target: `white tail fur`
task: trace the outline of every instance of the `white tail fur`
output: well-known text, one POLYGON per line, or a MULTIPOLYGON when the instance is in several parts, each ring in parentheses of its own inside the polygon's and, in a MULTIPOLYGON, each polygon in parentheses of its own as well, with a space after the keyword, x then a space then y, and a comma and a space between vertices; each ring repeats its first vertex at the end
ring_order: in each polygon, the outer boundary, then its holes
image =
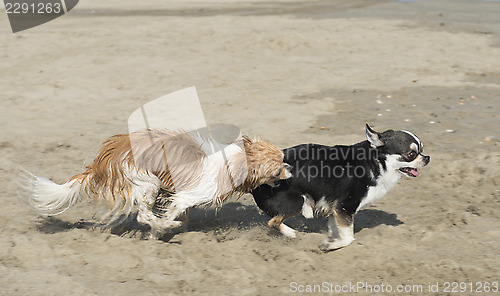
POLYGON ((79 180, 75 179, 63 184, 57 184, 48 179, 42 177, 38 177, 26 171, 20 185, 21 194, 25 196, 32 207, 40 213, 40 214, 49 216, 61 214, 81 199, 81 185, 79 180))

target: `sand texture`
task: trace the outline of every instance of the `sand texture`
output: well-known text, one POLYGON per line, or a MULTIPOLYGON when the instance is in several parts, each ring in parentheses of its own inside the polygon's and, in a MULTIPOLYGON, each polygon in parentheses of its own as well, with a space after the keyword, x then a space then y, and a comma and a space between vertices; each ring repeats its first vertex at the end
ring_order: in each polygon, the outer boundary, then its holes
MULTIPOLYGON (((0 13, 0 91, 0 149, 1 205, 0 212, 0 295, 294 295, 293 285, 329 284, 344 285, 362 282, 374 285, 422 285, 422 292, 392 293, 403 295, 445 295, 445 282, 500 282, 500 132, 500 2, 474 1, 272 1, 178 1, 82 0, 72 12, 44 25, 12 35, 5 12, 0 13), (291 218, 287 223, 300 231, 295 239, 288 239, 267 228, 268 217, 260 213, 249 194, 224 206, 219 211, 194 209, 186 231, 166 241, 147 240, 147 230, 131 221, 122 229, 104 230, 94 227, 92 204, 83 203, 60 216, 42 220, 17 194, 16 180, 19 167, 63 184, 93 159, 101 143, 111 135, 127 132, 127 118, 138 107, 160 96, 195 84, 207 122, 235 124, 247 135, 258 136, 283 148, 301 143, 350 144, 364 140, 364 126, 366 121, 376 129, 408 129, 419 136, 432 160, 416 179, 404 179, 383 199, 357 214, 355 222, 356 240, 347 248, 325 254, 316 247, 326 235, 326 219, 291 218), (439 292, 429 291, 429 285, 438 283, 439 292)), ((494 293, 474 293, 469 290, 454 295, 490 295, 494 293)), ((372 294, 361 289, 359 295, 372 294)))

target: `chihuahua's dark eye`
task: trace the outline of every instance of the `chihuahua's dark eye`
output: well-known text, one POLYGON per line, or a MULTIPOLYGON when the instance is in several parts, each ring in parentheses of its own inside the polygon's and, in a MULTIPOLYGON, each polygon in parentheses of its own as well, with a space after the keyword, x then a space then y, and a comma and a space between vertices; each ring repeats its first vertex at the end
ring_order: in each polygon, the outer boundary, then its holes
POLYGON ((417 155, 418 154, 414 151, 410 151, 412 152, 409 152, 407 156, 409 160, 413 160, 417 155))

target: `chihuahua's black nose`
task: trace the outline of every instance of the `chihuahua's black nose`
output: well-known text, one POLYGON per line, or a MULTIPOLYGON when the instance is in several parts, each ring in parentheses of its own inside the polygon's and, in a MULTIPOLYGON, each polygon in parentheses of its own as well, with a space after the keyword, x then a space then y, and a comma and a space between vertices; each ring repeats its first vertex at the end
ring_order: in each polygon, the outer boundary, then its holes
POLYGON ((430 156, 424 156, 424 161, 426 166, 430 161, 430 156))

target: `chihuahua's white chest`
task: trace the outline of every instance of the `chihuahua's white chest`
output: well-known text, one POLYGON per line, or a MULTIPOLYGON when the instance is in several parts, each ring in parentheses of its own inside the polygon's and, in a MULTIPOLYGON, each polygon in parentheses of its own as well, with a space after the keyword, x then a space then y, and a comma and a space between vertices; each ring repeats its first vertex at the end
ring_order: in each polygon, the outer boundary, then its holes
POLYGON ((366 196, 362 200, 356 211, 358 211, 364 207, 367 206, 383 197, 389 191, 395 186, 401 177, 400 173, 394 170, 389 170, 391 171, 386 171, 381 174, 376 180, 376 185, 369 187, 366 196))

